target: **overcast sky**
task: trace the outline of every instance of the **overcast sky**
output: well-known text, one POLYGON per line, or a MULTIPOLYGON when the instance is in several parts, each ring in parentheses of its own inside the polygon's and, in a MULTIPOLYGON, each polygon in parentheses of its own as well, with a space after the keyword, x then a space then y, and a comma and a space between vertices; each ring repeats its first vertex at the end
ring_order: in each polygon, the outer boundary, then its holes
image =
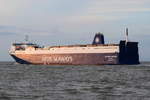
POLYGON ((11 45, 11 43, 24 41, 25 35, 29 35, 31 41, 35 42, 41 45, 54 45, 77 44, 88 44, 92 42, 95 32, 101 32, 105 35, 105 39, 106 43, 119 43, 120 39, 125 39, 125 28, 128 27, 129 29, 129 37, 130 41, 139 41, 140 57, 141 61, 150 61, 150 4, 150 0, 0 0, 0 47, 1 45, 0 54, 0 61, 13 61, 13 59, 9 56, 8 51, 11 45))

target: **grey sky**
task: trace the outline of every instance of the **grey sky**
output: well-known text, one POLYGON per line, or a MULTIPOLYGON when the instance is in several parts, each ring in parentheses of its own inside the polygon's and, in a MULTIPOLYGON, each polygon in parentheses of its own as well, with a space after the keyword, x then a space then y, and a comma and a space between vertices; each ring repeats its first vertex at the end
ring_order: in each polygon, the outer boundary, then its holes
POLYGON ((8 54, 8 50, 12 42, 16 41, 20 42, 24 40, 24 35, 28 34, 33 42, 36 42, 42 45, 59 45, 70 44, 91 43, 95 32, 103 32, 106 39, 106 43, 118 43, 120 39, 124 39, 124 31, 127 26, 129 29, 129 35, 130 40, 135 41, 139 41, 140 52, 141 60, 145 61, 146 60, 150 60, 150 47, 149 45, 150 41, 149 36, 150 38, 150 20, 149 22, 150 14, 150 0, 0 0, 0 42, 1 48, 0 52, 1 56, 0 57, 0 61, 13 60, 8 54))

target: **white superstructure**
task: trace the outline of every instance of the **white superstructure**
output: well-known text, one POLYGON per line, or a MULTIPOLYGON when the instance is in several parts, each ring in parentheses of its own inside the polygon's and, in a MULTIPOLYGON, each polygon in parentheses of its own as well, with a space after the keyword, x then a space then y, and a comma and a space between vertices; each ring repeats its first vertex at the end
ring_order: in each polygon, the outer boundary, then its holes
POLYGON ((51 47, 41 48, 37 48, 33 46, 28 46, 24 49, 16 50, 15 51, 13 46, 13 52, 10 53, 21 54, 72 54, 87 53, 119 53, 119 45, 101 45, 97 46, 85 45, 78 46, 74 45, 75 46, 59 46, 51 47))

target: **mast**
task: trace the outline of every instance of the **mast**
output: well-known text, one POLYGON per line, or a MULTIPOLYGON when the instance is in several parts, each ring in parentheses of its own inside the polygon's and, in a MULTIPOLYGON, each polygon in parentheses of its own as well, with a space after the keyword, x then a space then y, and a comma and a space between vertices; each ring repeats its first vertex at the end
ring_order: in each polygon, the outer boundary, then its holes
POLYGON ((29 41, 29 36, 27 35, 25 35, 25 42, 28 43, 29 41))
POLYGON ((128 36, 128 28, 126 28, 126 43, 129 41, 128 36))

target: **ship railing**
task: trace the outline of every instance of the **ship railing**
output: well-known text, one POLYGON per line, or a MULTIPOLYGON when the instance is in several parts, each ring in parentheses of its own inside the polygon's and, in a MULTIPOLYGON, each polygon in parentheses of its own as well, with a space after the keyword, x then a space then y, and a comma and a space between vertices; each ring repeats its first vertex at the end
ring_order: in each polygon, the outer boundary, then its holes
POLYGON ((59 46, 55 46, 45 47, 49 49, 54 48, 63 48, 76 47, 90 47, 103 46, 119 46, 119 44, 97 44, 95 45, 89 44, 85 45, 73 45, 59 46))

